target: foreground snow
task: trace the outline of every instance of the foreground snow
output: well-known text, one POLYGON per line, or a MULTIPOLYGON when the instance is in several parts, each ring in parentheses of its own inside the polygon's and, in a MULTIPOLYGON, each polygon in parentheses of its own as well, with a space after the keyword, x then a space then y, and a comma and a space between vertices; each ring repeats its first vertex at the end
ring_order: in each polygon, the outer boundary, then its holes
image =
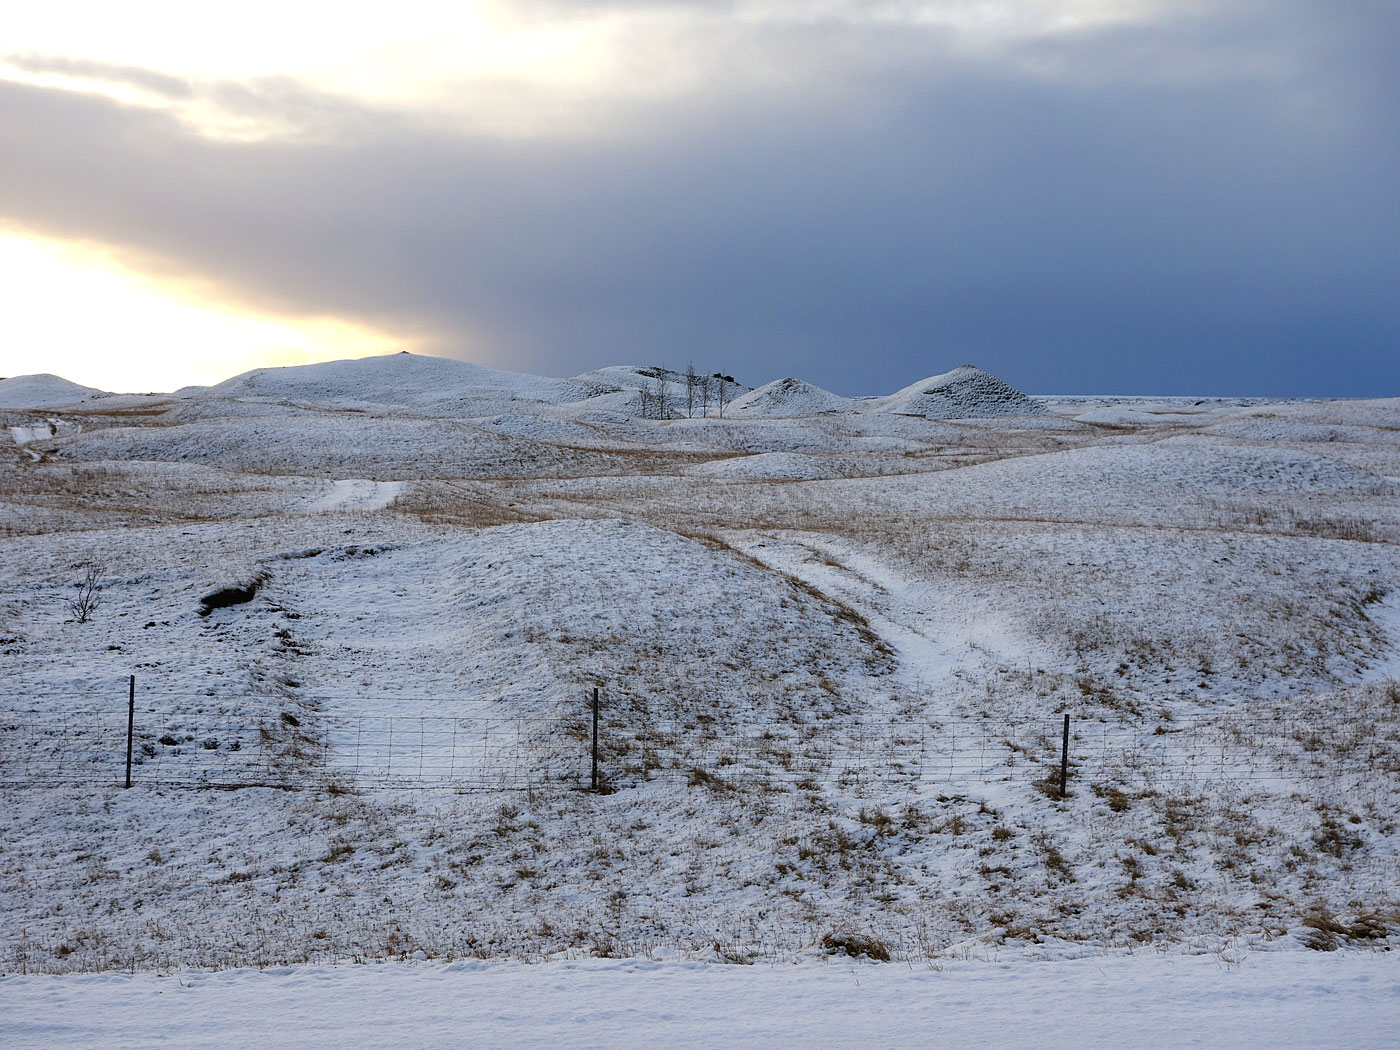
POLYGON ((1215 956, 1123 956, 1063 961, 952 962, 941 970, 839 963, 768 967, 729 967, 669 962, 587 960, 543 966, 512 964, 399 964, 162 975, 0 978, 0 1026, 8 1045, 32 1048, 81 1046, 210 1048, 477 1046, 504 1048, 608 1047, 612 1050, 700 1046, 761 1048, 994 1047, 1265 1047, 1391 1047, 1400 1021, 1400 968, 1391 954, 1307 955, 1256 954, 1232 961, 1215 956))

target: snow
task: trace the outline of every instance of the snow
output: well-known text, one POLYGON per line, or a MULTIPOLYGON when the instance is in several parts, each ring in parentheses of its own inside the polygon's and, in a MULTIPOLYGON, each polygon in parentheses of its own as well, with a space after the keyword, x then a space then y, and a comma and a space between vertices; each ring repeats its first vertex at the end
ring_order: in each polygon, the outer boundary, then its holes
POLYGON ((799 379, 789 377, 770 382, 734 400, 727 410, 728 414, 737 417, 772 417, 817 415, 822 413, 855 411, 856 403, 851 399, 837 395, 799 379))
MULTIPOLYGON (((1394 701, 1400 657, 1400 401, 1263 403, 1255 399, 1058 399, 1052 415, 939 419, 876 411, 642 420, 620 409, 639 387, 554 404, 550 388, 448 362, 398 356, 248 380, 249 388, 111 400, 5 417, 5 426, 46 429, 42 441, 0 447, 0 647, 8 675, 0 709, 0 969, 66 974, 50 988, 96 1002, 110 985, 82 974, 136 970, 130 990, 166 971, 201 989, 336 985, 361 979, 456 981, 582 982, 580 995, 674 979, 677 997, 732 999, 720 981, 755 981, 748 1025, 807 1036, 807 1012, 782 1013, 780 989, 844 1001, 822 982, 839 973, 888 989, 872 1010, 937 994, 904 979, 995 996, 1089 982, 1100 965, 1134 998, 1180 985, 1197 997, 1234 987, 1233 1010, 1371 963, 1400 940, 1400 707, 1394 701), (588 793, 589 694, 602 689, 600 768, 609 794, 588 793), (863 936, 897 965, 833 964, 827 940, 863 936), (121 789, 128 674, 138 678, 134 788, 121 789), (1046 790, 1064 713, 1072 716, 1069 798, 1046 790), (90 561, 102 567, 101 605, 80 624, 68 602, 90 561), (217 586, 259 581, 250 600, 199 615, 199 599, 217 586), (550 967, 466 967, 466 959, 553 961, 550 967), (420 951, 433 965, 350 967, 352 960, 412 960, 420 951), (1123 408, 1110 426, 1065 417, 1123 408), (196 971, 294 967, 280 976, 196 971)), ((637 369, 566 382, 596 392, 637 369)))
POLYGON ((831 472, 815 457, 793 452, 770 452, 706 462, 690 469, 689 473, 694 476, 746 480, 812 480, 832 476, 831 472))
POLYGON ((253 1043, 263 1050, 312 1046, 373 1048, 487 1046, 500 1049, 605 1046, 617 1050, 646 1050, 658 1046, 741 1046, 749 1048, 1014 1047, 1043 1044, 1074 1048, 1209 1046, 1218 1050, 1260 1047, 1344 1047, 1350 1050, 1391 1047, 1400 1019, 1400 971, 1387 955, 1294 958, 1271 955, 1164 957, 1149 954, 1053 962, 952 961, 936 971, 835 962, 797 967, 728 967, 670 962, 586 960, 539 966, 470 963, 287 968, 210 973, 179 971, 160 976, 0 977, 0 1026, 11 1045, 30 1048, 179 1046, 188 1050, 233 1050, 253 1043))
POLYGON ((243 472, 270 474, 294 473, 333 478, 360 474, 382 480, 410 477, 523 476, 534 474, 573 473, 599 462, 595 453, 495 432, 456 419, 406 418, 358 411, 308 412, 254 417, 239 415, 161 427, 121 425, 87 429, 79 435, 59 439, 64 456, 77 461, 144 460, 203 463, 243 472))
POLYGON ((346 510, 372 511, 388 507, 403 491, 404 483, 396 481, 376 481, 365 479, 344 479, 333 482, 328 492, 312 503, 309 509, 313 511, 346 510))
POLYGON ((619 413, 627 416, 659 418, 663 415, 652 402, 658 393, 664 391, 666 399, 666 418, 678 418, 694 414, 718 415, 721 396, 727 404, 747 393, 751 388, 719 374, 696 377, 708 381, 710 391, 707 411, 699 388, 693 394, 688 392, 689 379, 686 374, 662 367, 620 365, 606 367, 577 375, 572 381, 595 388, 599 392, 585 404, 570 406, 574 413, 584 413, 589 418, 597 418, 596 412, 619 413))
POLYGON ((35 441, 44 440, 54 435, 57 429, 55 424, 50 421, 42 424, 29 426, 12 425, 8 429, 12 439, 17 446, 35 441))
POLYGON ((937 419, 1046 415, 1050 411, 1043 405, 1027 397, 997 377, 971 365, 963 365, 949 372, 921 380, 875 402, 874 408, 878 411, 937 419))
MULTIPOLYGON (((637 390, 648 388, 654 384, 659 369, 628 365, 614 365, 583 373, 573 378, 575 382, 595 385, 601 393, 612 393, 621 390, 637 390)), ((668 378, 675 373, 667 372, 668 378)))
POLYGON ((827 538, 727 532, 726 539, 750 557, 809 584, 855 608, 899 657, 896 674, 906 687, 921 693, 950 690, 952 678, 965 668, 970 647, 1015 660, 1032 653, 1038 660, 1046 657, 1029 636, 1016 630, 1014 618, 988 604, 961 597, 959 615, 953 616, 940 589, 916 583, 864 549, 860 544, 827 538))
POLYGON ((1138 424, 1151 424, 1169 421, 1179 421, 1190 417, 1183 413, 1161 413, 1128 406, 1115 405, 1101 407, 1078 413, 1071 417, 1080 422, 1112 426, 1118 426, 1138 424))
POLYGON ((66 406, 105 396, 105 392, 77 384, 51 374, 35 374, 0 379, 0 409, 28 410, 51 407, 66 406))
POLYGON ((498 370, 467 362, 405 353, 288 367, 256 369, 207 388, 185 388, 179 395, 293 400, 316 403, 450 406, 455 402, 519 399, 555 403, 583 400, 595 391, 584 384, 498 370))

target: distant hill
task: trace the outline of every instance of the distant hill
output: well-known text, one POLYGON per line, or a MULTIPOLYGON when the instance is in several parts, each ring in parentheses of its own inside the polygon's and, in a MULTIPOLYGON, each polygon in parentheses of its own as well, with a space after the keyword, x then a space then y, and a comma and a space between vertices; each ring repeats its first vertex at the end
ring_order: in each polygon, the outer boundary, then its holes
POLYGON ((889 413, 937 419, 1050 415, 1049 409, 990 373, 970 365, 963 365, 949 372, 924 379, 875 402, 875 410, 889 413))
POLYGON ((736 417, 785 417, 854 411, 856 406, 853 400, 833 393, 799 379, 788 377, 770 382, 738 398, 729 406, 728 413, 736 417))
MULTIPOLYGON (((459 360, 403 352, 389 355, 251 370, 209 387, 193 386, 174 392, 191 409, 217 400, 267 404, 310 404, 345 407, 381 405, 421 410, 431 415, 475 418, 500 414, 534 414, 529 406, 561 406, 565 416, 661 417, 656 394, 664 388, 668 418, 702 414, 699 403, 688 405, 686 375, 672 370, 636 365, 611 365, 569 378, 554 378, 501 370, 459 360)), ((852 400, 795 377, 784 377, 753 390, 729 376, 710 375, 710 415, 716 415, 721 385, 726 416, 737 419, 779 418, 868 411, 933 419, 1047 416, 1050 409, 989 373, 968 364, 949 372, 924 379, 887 396, 852 400)), ((0 380, 0 409, 26 410, 71 405, 113 395, 43 373, 0 380)))
POLYGON ((25 410, 69 405, 108 395, 104 391, 80 385, 52 374, 33 374, 4 379, 0 379, 0 409, 10 409, 25 410))
POLYGON ((405 353, 288 367, 256 369, 207 388, 184 388, 181 395, 294 400, 322 403, 366 403, 426 407, 464 400, 524 400, 558 404, 583 400, 600 391, 587 383, 503 371, 463 361, 405 353))

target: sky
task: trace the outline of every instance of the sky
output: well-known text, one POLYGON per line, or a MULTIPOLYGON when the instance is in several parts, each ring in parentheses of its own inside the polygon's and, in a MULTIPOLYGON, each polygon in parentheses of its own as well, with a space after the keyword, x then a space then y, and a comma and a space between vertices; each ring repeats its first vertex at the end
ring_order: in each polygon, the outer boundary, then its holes
POLYGON ((410 350, 554 376, 628 362, 725 372, 753 385, 792 374, 848 395, 883 393, 968 362, 1035 393, 1400 396, 1400 5, 1388 0, 519 0, 513 3, 79 2, 56 1, 7 11, 0 60, 0 376, 46 371, 109 390, 168 390, 260 367, 410 350))

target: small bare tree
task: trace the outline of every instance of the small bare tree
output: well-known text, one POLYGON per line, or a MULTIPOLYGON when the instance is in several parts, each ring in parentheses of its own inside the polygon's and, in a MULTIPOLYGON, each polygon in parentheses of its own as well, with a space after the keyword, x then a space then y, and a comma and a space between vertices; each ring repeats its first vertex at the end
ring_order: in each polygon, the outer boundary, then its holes
POLYGON ((693 413, 697 400, 700 377, 696 374, 692 360, 688 362, 684 378, 686 389, 687 418, 693 418, 693 413))
POLYGON ((699 386, 702 405, 702 415, 708 418, 708 412, 711 401, 713 388, 712 377, 708 375, 700 376, 699 382, 699 386))
POLYGON ((82 566, 84 574, 82 580, 75 584, 75 592, 66 602, 68 609, 78 623, 87 623, 99 605, 102 580, 104 575, 102 566, 95 562, 88 562, 82 566))
POLYGON ((724 376, 716 375, 717 391, 718 414, 720 418, 724 418, 724 413, 725 407, 731 399, 733 391, 730 389, 729 382, 724 376))
POLYGON ((669 391, 670 385, 669 374, 664 366, 658 366, 655 370, 656 374, 655 378, 654 395, 658 408, 658 418, 663 420, 670 417, 669 406, 669 391))

